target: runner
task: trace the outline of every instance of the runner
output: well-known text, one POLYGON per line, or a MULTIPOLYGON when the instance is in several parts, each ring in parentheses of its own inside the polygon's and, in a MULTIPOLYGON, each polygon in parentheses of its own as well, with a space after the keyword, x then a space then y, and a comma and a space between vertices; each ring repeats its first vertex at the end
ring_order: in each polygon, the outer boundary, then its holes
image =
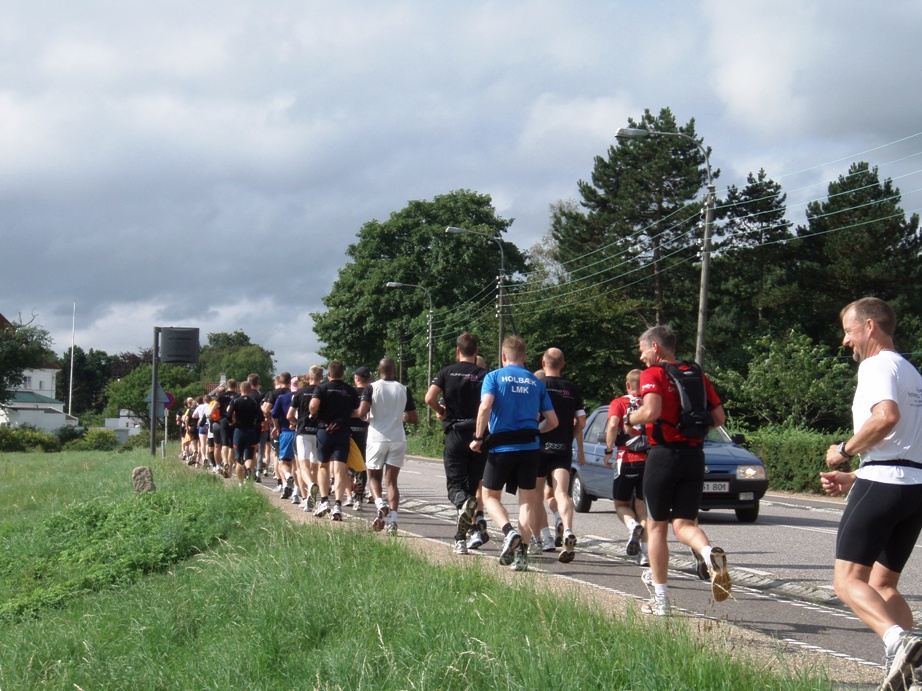
POLYGON ((397 535, 397 517, 400 497, 397 478, 405 460, 407 444, 404 423, 417 424, 418 416, 412 396, 406 386, 394 380, 396 369, 394 361, 388 356, 379 361, 378 372, 379 380, 364 389, 358 412, 359 417, 368 416, 369 423, 366 462, 370 490, 378 513, 371 526, 377 531, 384 527, 384 519, 387 518, 387 535, 397 535), (387 488, 387 504, 382 497, 382 474, 387 488))
POLYGON ((454 540, 456 554, 467 554, 469 549, 477 549, 489 539, 480 493, 486 458, 485 453, 473 451, 470 447, 474 434, 483 381, 488 371, 476 364, 478 348, 476 337, 465 331, 456 340, 456 363, 442 368, 430 385, 424 400, 442 423, 445 435, 443 453, 443 459, 449 500, 455 507, 459 514, 454 540))
POLYGON ((613 495, 616 514, 626 527, 630 535, 625 549, 628 556, 636 557, 640 566, 649 566, 648 545, 644 529, 647 516, 643 491, 644 468, 649 444, 641 426, 624 427, 623 420, 627 413, 636 411, 641 405, 640 382, 641 370, 635 369, 628 373, 625 384, 627 394, 614 399, 609 406, 605 454, 603 461, 606 467, 612 468, 611 457, 617 447, 617 465, 613 488, 613 495))
MULTIPOLYGON (((649 516, 647 523, 650 565, 652 570, 653 598, 642 606, 643 613, 661 616, 669 614, 671 605, 667 587, 669 549, 667 539, 670 522, 678 540, 700 554, 709 567, 713 598, 720 603, 729 597, 731 583, 725 552, 719 547, 712 548, 706 534, 696 523, 703 489, 704 461, 702 439, 689 437, 678 430, 681 420, 681 403, 679 390, 661 364, 677 365, 681 372, 694 369, 687 363, 677 363, 675 358, 676 336, 667 326, 656 326, 646 331, 639 339, 640 360, 648 366, 640 375, 640 388, 644 403, 637 411, 625 413, 623 420, 625 426, 644 424, 651 446, 647 456, 643 489, 649 516)), ((719 398, 705 375, 701 374, 712 426, 722 425, 725 420, 725 414, 719 398)))
POLYGON ((229 423, 233 428, 233 443, 236 465, 236 474, 239 486, 243 486, 245 480, 252 479, 255 471, 255 456, 259 438, 259 430, 264 420, 263 414, 258 403, 250 395, 251 387, 249 382, 245 381, 240 384, 240 395, 233 399, 228 408, 227 414, 229 423))
POLYGON ((323 381, 323 368, 316 365, 311 367, 306 377, 299 377, 299 381, 307 382, 294 393, 288 413, 289 423, 295 425, 296 433, 296 457, 301 476, 307 480, 307 492, 302 503, 304 512, 314 511, 319 489, 317 478, 318 463, 317 442, 318 420, 310 414, 310 402, 316 387, 323 381))
POLYGON ((490 432, 489 451, 483 481, 485 507, 495 523, 501 527, 505 537, 499 559, 501 565, 510 565, 517 571, 527 571, 527 550, 535 514, 540 508, 540 497, 535 490, 538 466, 539 433, 546 433, 558 425, 557 416, 543 383, 525 368, 526 356, 526 343, 516 335, 504 339, 502 350, 503 367, 487 374, 484 380, 474 436, 469 447, 477 453, 481 450, 488 427, 490 432), (511 492, 519 490, 519 531, 513 529, 500 499, 504 486, 511 492), (539 414, 545 416, 539 424, 539 414))
POLYGON ((344 368, 342 362, 334 360, 329 363, 327 381, 316 386, 309 407, 310 413, 321 421, 321 426, 317 434, 318 452, 320 463, 318 474, 320 500, 314 514, 315 518, 329 514, 334 521, 342 521, 342 501, 350 482, 346 464, 350 449, 350 422, 357 410, 359 402, 354 388, 343 382, 344 368), (335 503, 331 510, 328 499, 330 488, 330 461, 333 462, 332 472, 335 503))

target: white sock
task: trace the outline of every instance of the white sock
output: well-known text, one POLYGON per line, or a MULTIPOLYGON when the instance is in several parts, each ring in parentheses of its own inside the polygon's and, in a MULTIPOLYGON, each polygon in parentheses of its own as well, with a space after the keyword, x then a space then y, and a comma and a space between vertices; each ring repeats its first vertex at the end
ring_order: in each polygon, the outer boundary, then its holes
POLYGON ((555 525, 562 522, 562 520, 559 513, 554 511, 553 516, 555 521, 555 525))
POLYGON ((646 542, 641 542, 640 547, 641 545, 641 550, 642 554, 647 555, 648 555, 648 543, 646 542))
POLYGON ((710 565, 710 558, 712 550, 712 546, 705 546, 701 551, 702 558, 706 564, 710 565))
POLYGON ((398 510, 396 509, 391 509, 389 513, 389 523, 396 524, 397 522, 397 518, 398 510))
POLYGON ((668 584, 654 584, 654 594, 657 599, 666 599, 668 596, 668 584))
POLYGON ((898 641, 899 635, 905 631, 900 625, 895 625, 886 630, 882 637, 885 647, 888 652, 893 651, 898 641))
POLYGON ((626 525, 629 532, 632 533, 635 527, 638 523, 637 522, 634 518, 628 518, 626 525))
POLYGON ((542 539, 547 539, 551 537, 551 532, 549 527, 544 527, 541 531, 541 535, 542 539))
POLYGON ((292 476, 292 474, 288 472, 285 472, 284 475, 284 479, 286 483, 292 476))

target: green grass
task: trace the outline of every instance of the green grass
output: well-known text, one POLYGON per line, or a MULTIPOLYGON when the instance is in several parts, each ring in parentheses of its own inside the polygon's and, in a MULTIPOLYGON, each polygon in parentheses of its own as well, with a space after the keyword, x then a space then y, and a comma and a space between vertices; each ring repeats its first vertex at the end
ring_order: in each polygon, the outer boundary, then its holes
POLYGON ((809 689, 830 687, 824 679, 786 678, 736 662, 704 645, 681 620, 614 620, 570 598, 536 590, 529 575, 508 586, 469 559, 462 565, 434 566, 397 540, 383 540, 367 531, 331 528, 329 524, 292 525, 253 488, 229 488, 202 473, 190 472, 175 460, 153 461, 144 454, 63 453, 50 464, 46 455, 9 454, 0 459, 3 549, 0 631, 0 689, 17 689, 374 689, 809 689), (153 465, 157 494, 134 496, 130 470, 140 464, 153 465))

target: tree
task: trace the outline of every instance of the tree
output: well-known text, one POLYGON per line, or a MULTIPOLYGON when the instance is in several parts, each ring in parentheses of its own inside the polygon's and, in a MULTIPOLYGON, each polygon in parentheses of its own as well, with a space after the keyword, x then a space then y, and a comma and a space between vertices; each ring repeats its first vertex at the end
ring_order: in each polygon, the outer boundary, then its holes
MULTIPOLYGON (((107 404, 104 413, 106 417, 118 417, 121 410, 127 410, 133 417, 140 419, 143 426, 149 429, 151 421, 150 416, 150 402, 144 399, 151 393, 152 364, 142 363, 134 370, 119 379, 110 381, 106 389, 107 404)), ((187 397, 201 394, 195 375, 188 367, 161 363, 158 367, 158 376, 159 382, 164 390, 173 393, 178 405, 187 397)))
POLYGON ((57 362, 63 374, 57 379, 56 397, 62 401, 71 402, 73 414, 79 416, 83 413, 101 413, 105 406, 104 393, 111 376, 113 358, 103 351, 92 349, 87 353, 77 345, 73 349, 73 387, 71 392, 71 348, 68 348, 57 362))
POLYGON ((889 178, 881 181, 876 167, 872 168, 865 162, 851 164, 848 174, 829 184, 827 201, 810 203, 807 208, 807 227, 798 227, 802 267, 801 276, 803 291, 801 302, 802 319, 807 333, 820 342, 837 342, 841 339, 838 317, 839 310, 853 300, 865 296, 874 296, 888 301, 898 314, 918 314, 922 305, 922 266, 919 261, 922 241, 919 231, 919 215, 914 213, 908 220, 900 205, 901 195, 889 178))
POLYGON ((0 404, 5 403, 12 399, 15 389, 23 384, 23 374, 26 369, 46 366, 55 363, 54 353, 50 351, 51 340, 47 331, 38 325, 33 325, 32 321, 25 323, 10 322, 0 315, 0 404))
POLYGON ((680 128, 669 109, 664 107, 656 117, 647 109, 639 122, 629 119, 629 127, 662 132, 680 133, 689 137, 657 136, 626 140, 608 149, 607 158, 596 156, 590 182, 579 180, 582 212, 565 203, 558 206, 552 217, 552 233, 559 246, 557 259, 563 263, 574 279, 621 286, 628 294, 645 298, 652 312, 644 321, 660 324, 694 313, 698 293, 694 283, 693 248, 698 239, 696 229, 701 206, 694 198, 707 181, 706 160, 697 144, 693 119, 680 128))
MULTIPOLYGON (((351 259, 340 271, 330 293, 322 299, 327 311, 312 314, 315 332, 323 345, 319 351, 324 357, 340 359, 349 366, 372 365, 383 356, 386 345, 394 348, 402 335, 406 338, 426 331, 424 314, 429 310, 426 295, 418 289, 386 289, 385 284, 392 281, 423 286, 430 292, 434 306, 461 315, 476 295, 492 295, 500 260, 494 238, 502 243, 507 275, 522 270, 525 265, 522 255, 514 245, 501 239, 512 221, 497 216, 489 196, 459 189, 428 201, 412 201, 402 210, 392 213, 387 221, 372 220, 364 224, 358 234, 358 242, 349 246, 346 253, 351 259), (450 225, 486 234, 490 237, 477 237, 472 234, 448 235, 444 231, 450 225)), ((414 363, 426 363, 425 338, 415 338, 411 356, 414 363)), ((449 320, 442 311, 442 323, 449 327, 468 325, 464 317, 449 320)))
POLYGON ((245 379, 250 373, 256 373, 267 387, 274 374, 274 352, 266 349, 252 342, 249 336, 240 329, 232 333, 221 332, 208 334, 208 344, 202 348, 197 369, 204 382, 217 382, 223 372, 230 378, 245 379))
POLYGON ((719 206, 718 215, 726 220, 715 235, 710 288, 710 307, 707 342, 714 362, 726 366, 746 367, 746 354, 742 348, 741 333, 756 336, 769 333, 784 333, 799 324, 800 295, 795 247, 790 241, 793 237, 790 222, 786 220, 786 196, 782 193, 780 184, 772 181, 762 168, 757 175, 749 174, 746 185, 742 190, 731 184, 727 197, 719 206))
POLYGON ((795 428, 813 428, 832 432, 850 426, 850 407, 855 384, 852 368, 847 359, 835 357, 828 345, 817 345, 805 334, 793 331, 780 337, 766 336, 745 347, 751 358, 746 375, 733 370, 716 369, 712 374, 715 386, 722 392, 725 407, 735 422, 754 427, 767 424, 795 428))

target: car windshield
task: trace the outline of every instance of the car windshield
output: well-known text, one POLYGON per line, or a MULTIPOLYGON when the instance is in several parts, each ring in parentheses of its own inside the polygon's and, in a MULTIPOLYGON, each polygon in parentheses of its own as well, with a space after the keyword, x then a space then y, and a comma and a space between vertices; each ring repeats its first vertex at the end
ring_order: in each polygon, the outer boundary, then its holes
POLYGON ((710 430, 706 438, 707 441, 719 443, 733 443, 729 435, 721 425, 710 430))

